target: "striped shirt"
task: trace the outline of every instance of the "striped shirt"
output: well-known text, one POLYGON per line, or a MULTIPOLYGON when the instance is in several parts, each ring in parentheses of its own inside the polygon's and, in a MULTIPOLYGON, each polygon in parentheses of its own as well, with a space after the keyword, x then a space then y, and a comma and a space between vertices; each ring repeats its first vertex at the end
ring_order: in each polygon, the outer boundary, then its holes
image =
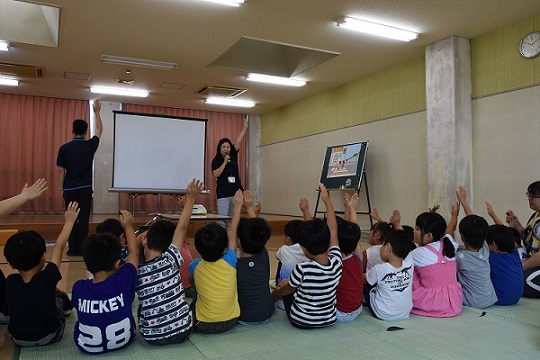
POLYGON ((141 312, 139 322, 139 330, 145 340, 149 341, 166 338, 190 330, 192 323, 191 311, 186 301, 179 270, 183 260, 179 249, 172 243, 163 254, 148 262, 141 264, 138 270, 138 279, 136 288, 141 306, 141 312))
POLYGON ((336 297, 337 287, 342 274, 342 256, 339 247, 331 247, 328 255, 329 265, 322 265, 314 261, 297 264, 289 279, 289 284, 296 289, 294 296, 290 314, 290 320, 295 323, 303 327, 325 327, 335 324, 336 320, 336 297))

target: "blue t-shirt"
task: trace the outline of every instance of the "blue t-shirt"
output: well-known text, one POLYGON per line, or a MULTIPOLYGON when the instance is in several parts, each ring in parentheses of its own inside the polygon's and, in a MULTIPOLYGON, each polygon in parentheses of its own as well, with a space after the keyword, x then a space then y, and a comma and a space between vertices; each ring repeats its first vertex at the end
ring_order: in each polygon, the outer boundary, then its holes
POLYGON ((134 299, 137 282, 137 270, 130 262, 119 269, 118 273, 109 277, 102 282, 93 284, 93 280, 79 280, 74 284, 72 292, 72 304, 77 311, 78 319, 74 331, 74 339, 77 346, 83 352, 94 354, 103 353, 124 348, 134 339, 136 332, 135 322, 132 313, 132 304, 134 299))
POLYGON ((62 145, 59 150, 57 160, 57 166, 66 169, 66 172, 63 185, 63 190, 73 190, 92 186, 92 168, 94 155, 99 145, 99 139, 97 136, 93 136, 89 141, 81 138, 74 138, 72 141, 62 145))
POLYGON ((511 253, 491 253, 489 257, 491 272, 491 278, 498 300, 495 304, 499 305, 512 305, 517 303, 523 294, 524 288, 524 277, 521 260, 517 249, 516 249, 511 253))

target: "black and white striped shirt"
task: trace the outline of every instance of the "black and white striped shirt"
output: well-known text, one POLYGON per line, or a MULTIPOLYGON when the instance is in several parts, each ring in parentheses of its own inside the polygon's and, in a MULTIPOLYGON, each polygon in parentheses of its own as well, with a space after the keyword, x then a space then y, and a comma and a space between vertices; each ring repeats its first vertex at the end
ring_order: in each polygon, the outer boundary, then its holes
POLYGON ((336 293, 338 284, 342 274, 342 256, 339 247, 331 247, 328 255, 329 265, 322 265, 314 261, 305 262, 297 264, 289 279, 289 284, 296 289, 293 302, 290 313, 290 320, 295 323, 303 327, 323 327, 333 325, 336 321, 336 293))

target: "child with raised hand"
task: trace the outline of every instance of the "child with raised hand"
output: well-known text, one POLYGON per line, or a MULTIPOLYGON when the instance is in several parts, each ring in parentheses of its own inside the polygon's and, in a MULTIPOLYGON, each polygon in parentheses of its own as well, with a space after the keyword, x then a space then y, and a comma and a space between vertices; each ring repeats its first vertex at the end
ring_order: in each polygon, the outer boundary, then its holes
POLYGON ((338 238, 339 244, 342 254, 342 275, 337 290, 337 301, 336 305, 338 322, 352 321, 361 313, 362 309, 363 290, 364 286, 363 281, 363 269, 361 257, 362 251, 359 242, 361 235, 361 231, 358 222, 356 210, 358 205, 359 198, 357 192, 350 197, 345 196, 346 208, 345 213, 350 220, 343 220, 338 225, 338 238))
POLYGON ((190 274, 190 281, 195 289, 195 296, 191 306, 194 310, 195 324, 196 331, 203 333, 220 333, 230 330, 237 324, 240 311, 237 289, 237 270, 236 244, 237 232, 243 200, 242 190, 238 190, 233 198, 232 203, 234 211, 228 234, 224 228, 217 224, 209 224, 198 230, 195 236, 195 246, 202 258, 195 259, 189 266, 190 274))
POLYGON ((342 272, 342 258, 337 235, 337 222, 333 206, 325 186, 321 182, 320 187, 322 199, 326 206, 327 222, 317 219, 303 222, 298 231, 298 241, 306 255, 311 261, 297 264, 289 279, 284 279, 273 292, 274 299, 279 299, 287 295, 294 294, 292 302, 286 301, 286 296, 284 299, 286 311, 292 325, 302 329, 320 328, 333 325, 336 321, 336 291, 342 272))
POLYGON ((309 207, 309 202, 307 198, 308 197, 302 196, 299 201, 299 205, 300 209, 302 212, 304 221, 312 220, 313 218, 310 212, 309 207))
POLYGON ((497 296, 490 278, 490 254, 488 246, 485 241, 488 228, 488 224, 485 219, 474 214, 466 200, 467 194, 466 190, 463 186, 459 186, 456 195, 459 202, 464 209, 466 216, 459 222, 459 232, 464 245, 464 249, 457 249, 456 262, 458 281, 462 284, 463 300, 464 305, 480 309, 490 306, 497 302, 497 296))
POLYGON ((71 231, 79 213, 78 204, 74 202, 70 202, 65 213, 65 222, 63 228, 56 241, 49 263, 45 265, 46 244, 42 236, 34 231, 22 231, 10 237, 6 243, 4 252, 7 262, 19 272, 8 276, 6 280, 6 305, 10 318, 8 329, 13 342, 20 346, 34 346, 51 344, 60 340, 64 332, 65 324, 65 317, 64 312, 72 308, 66 293, 57 290, 57 284, 62 277, 59 268, 62 256, 71 231))
POLYGON ((186 301, 180 270, 184 261, 181 251, 187 239, 187 231, 190 221, 193 205, 196 199, 204 188, 204 184, 199 180, 194 179, 186 186, 186 197, 184 206, 176 227, 171 223, 164 221, 159 221, 151 225, 146 235, 143 239, 144 252, 146 261, 139 266, 137 285, 136 289, 141 307, 139 323, 139 331, 145 340, 152 345, 164 345, 180 343, 188 339, 193 323, 193 317, 189 306, 186 301))
POLYGON ((448 225, 442 216, 437 213, 425 212, 419 215, 416 219, 414 233, 415 241, 419 246, 411 252, 414 265, 413 291, 413 308, 411 312, 416 315, 436 317, 450 317, 458 315, 462 309, 463 299, 461 286, 457 279, 457 272, 455 254, 458 245, 454 240, 452 235, 457 224, 457 217, 459 213, 459 204, 454 204, 452 208, 452 218, 448 225))
MULTIPOLYGON (((516 228, 512 227, 508 227, 513 237, 515 246, 517 248, 521 262, 527 261, 528 256, 526 248, 522 244, 521 236, 516 228)), ((494 211, 492 206, 489 202, 485 202, 488 214, 492 219, 496 225, 504 225, 503 221, 498 217, 494 211)))
POLYGON ((383 243, 384 237, 392 230, 392 226, 387 222, 383 221, 375 207, 369 215, 378 222, 372 225, 370 231, 368 235, 368 242, 371 246, 367 248, 363 251, 362 256, 364 272, 366 272, 371 269, 374 265, 384 263, 380 256, 380 249, 383 243))
POLYGON ((401 217, 399 211, 395 210, 392 215, 391 219, 396 230, 392 230, 384 237, 382 246, 380 248, 380 255, 383 263, 374 265, 366 274, 365 280, 368 285, 366 296, 366 301, 369 308, 376 317, 383 320, 399 320, 408 318, 413 305, 412 300, 412 281, 414 268, 412 259, 410 255, 410 241, 409 236, 406 232, 402 230, 400 225, 401 217))
POLYGON ((252 193, 247 190, 244 193, 244 206, 247 210, 249 218, 244 218, 240 220, 237 232, 237 245, 240 250, 240 255, 236 266, 237 272, 238 299, 240 307, 240 316, 238 322, 242 325, 256 325, 266 323, 274 312, 275 308, 275 303, 271 295, 268 282, 270 274, 270 265, 268 253, 265 246, 271 235, 271 229, 264 219, 258 218, 253 206, 253 198, 252 193))
POLYGON ((139 262, 139 246, 133 228, 133 217, 128 211, 120 210, 120 221, 125 231, 128 250, 128 256, 124 266, 119 266, 122 246, 118 238, 108 233, 90 235, 84 243, 82 249, 83 258, 88 271, 93 274, 93 279, 77 281, 72 288, 72 304, 77 309, 78 320, 75 325, 74 338, 77 347, 85 353, 96 354, 119 350, 129 345, 135 337, 136 331, 135 323, 132 313, 132 304, 134 300, 137 281, 137 269, 139 262))
POLYGON ((498 299, 496 305, 512 305, 517 303, 522 296, 524 291, 524 275, 521 261, 517 250, 514 243, 514 238, 509 227, 497 224, 489 226, 486 237, 486 241, 489 247, 490 253, 489 259, 491 272, 490 273, 492 283, 498 299))

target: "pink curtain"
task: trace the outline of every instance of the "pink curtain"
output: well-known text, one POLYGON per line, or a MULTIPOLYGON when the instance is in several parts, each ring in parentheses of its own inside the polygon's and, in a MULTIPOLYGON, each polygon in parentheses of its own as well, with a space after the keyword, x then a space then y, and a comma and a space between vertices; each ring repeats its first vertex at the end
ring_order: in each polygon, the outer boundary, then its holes
MULTIPOLYGON (((244 114, 234 113, 224 113, 161 107, 149 106, 130 104, 122 104, 122 111, 149 114, 158 114, 170 116, 195 118, 202 119, 207 119, 206 157, 205 164, 205 188, 210 190, 210 195, 202 195, 197 199, 197 203, 201 203, 210 211, 217 211, 216 186, 216 179, 212 176, 211 167, 212 160, 216 153, 217 144, 221 138, 227 137, 235 142, 238 135, 242 129, 244 114)), ((135 211, 140 212, 149 212, 156 211, 158 202, 157 195, 147 195, 138 196, 135 200, 135 211)), ((246 153, 246 137, 239 146, 239 170, 242 183, 245 189, 247 184, 246 169, 247 158, 246 153)), ((160 208, 160 212, 174 211, 177 209, 175 199, 168 195, 161 195, 160 208)), ((128 202, 128 194, 120 194, 120 208, 127 208, 128 202)))
POLYGON ((60 186, 57 173, 56 160, 58 149, 64 143, 72 139, 72 121, 77 118, 89 121, 89 101, 49 98, 43 97, 0 94, 0 199, 5 199, 19 193, 25 183, 32 184, 37 178, 46 178, 49 189, 39 198, 26 204, 20 211, 33 212, 55 212, 64 210, 64 203, 59 190, 60 186))

